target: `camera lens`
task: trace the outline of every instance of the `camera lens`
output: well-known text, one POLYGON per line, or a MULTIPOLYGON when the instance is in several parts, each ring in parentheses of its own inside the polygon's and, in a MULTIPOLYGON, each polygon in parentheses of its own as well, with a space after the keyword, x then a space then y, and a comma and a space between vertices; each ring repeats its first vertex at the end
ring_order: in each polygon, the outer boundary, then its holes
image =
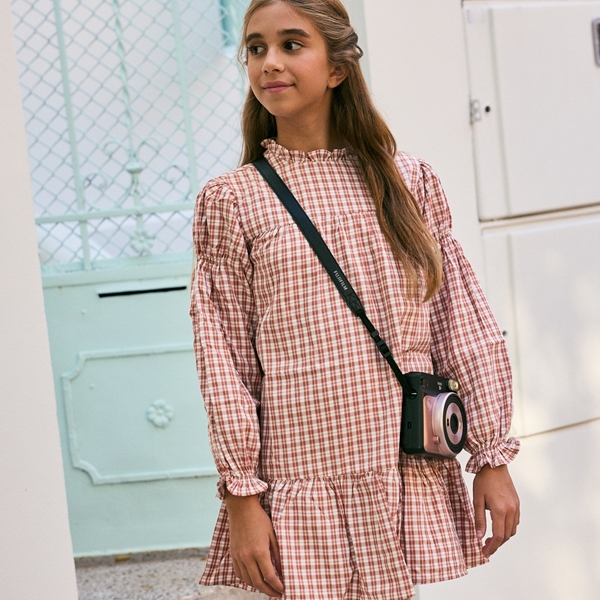
POLYGON ((445 441, 445 445, 444 452, 439 453, 444 456, 453 457, 462 450, 466 440, 467 426, 465 410, 461 400, 455 393, 450 392, 438 395, 437 399, 441 409, 439 415, 441 418, 439 421, 434 418, 433 423, 435 432, 440 431, 445 441))
POLYGON ((458 418, 456 414, 452 414, 450 418, 450 428, 453 434, 457 434, 459 427, 459 423, 458 418))

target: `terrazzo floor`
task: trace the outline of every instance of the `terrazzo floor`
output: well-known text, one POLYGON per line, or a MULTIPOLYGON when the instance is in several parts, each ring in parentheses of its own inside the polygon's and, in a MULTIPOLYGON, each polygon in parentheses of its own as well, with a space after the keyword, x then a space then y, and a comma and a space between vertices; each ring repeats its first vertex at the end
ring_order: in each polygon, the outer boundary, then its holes
POLYGON ((231 588, 216 587, 212 588, 200 587, 197 582, 205 564, 205 553, 200 550, 185 550, 183 551, 149 553, 121 556, 80 558, 76 560, 76 566, 79 600, 268 600, 263 594, 254 594, 231 588))

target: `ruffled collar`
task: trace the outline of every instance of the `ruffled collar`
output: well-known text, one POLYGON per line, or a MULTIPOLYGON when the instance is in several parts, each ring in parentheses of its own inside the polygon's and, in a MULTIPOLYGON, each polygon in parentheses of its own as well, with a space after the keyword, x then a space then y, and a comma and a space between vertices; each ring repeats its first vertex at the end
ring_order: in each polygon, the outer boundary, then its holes
POLYGON ((264 140, 261 144, 265 149, 265 156, 271 156, 291 162, 322 161, 334 161, 347 159, 351 154, 347 148, 335 149, 332 151, 325 149, 319 149, 308 152, 297 150, 290 150, 278 144, 273 138, 264 140))

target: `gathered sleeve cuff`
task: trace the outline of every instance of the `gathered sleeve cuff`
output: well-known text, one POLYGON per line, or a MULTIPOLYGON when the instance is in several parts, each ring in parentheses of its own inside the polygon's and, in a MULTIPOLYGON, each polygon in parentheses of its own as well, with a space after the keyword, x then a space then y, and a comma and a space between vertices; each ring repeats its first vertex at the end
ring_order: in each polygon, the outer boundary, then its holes
POLYGON ((226 490, 231 494, 235 496, 248 496, 257 495, 268 490, 268 484, 253 475, 248 475, 230 473, 220 477, 217 486, 217 499, 224 500, 226 490))
POLYGON ((194 347, 200 386, 207 414, 210 446, 220 476, 217 497, 223 498, 225 488, 234 495, 253 495, 266 489, 268 485, 257 478, 260 447, 260 428, 258 415, 262 374, 254 343, 257 317, 252 287, 253 270, 248 247, 240 221, 235 197, 226 184, 218 179, 208 183, 197 199, 193 235, 197 259, 192 280, 190 312, 194 333, 194 347))
POLYGON ((519 441, 508 437, 513 412, 511 368, 504 340, 473 270, 460 245, 452 236, 450 210, 439 179, 428 164, 422 163, 417 196, 422 205, 424 220, 438 243, 443 258, 443 281, 441 289, 430 301, 431 349, 435 372, 444 377, 456 379, 461 385, 460 395, 467 413, 467 441, 465 448, 472 455, 467 466, 467 471, 477 473, 486 463, 493 467, 510 463, 519 451, 519 441))
POLYGON ((520 443, 516 438, 512 437, 493 448, 482 448, 471 456, 466 465, 466 471, 472 473, 477 473, 483 466, 488 465, 492 468, 509 464, 516 456, 519 451, 520 443))

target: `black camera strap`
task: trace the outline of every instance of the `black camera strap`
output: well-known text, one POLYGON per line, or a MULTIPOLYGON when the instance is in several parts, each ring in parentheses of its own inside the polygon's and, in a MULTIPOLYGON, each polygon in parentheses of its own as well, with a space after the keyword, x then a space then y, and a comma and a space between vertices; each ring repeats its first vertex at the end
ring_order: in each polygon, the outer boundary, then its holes
POLYGON ((395 361, 388 347, 366 315, 365 310, 357 295, 313 223, 302 208, 295 197, 277 173, 265 158, 261 157, 252 163, 270 186, 288 211, 305 237, 340 293, 355 316, 359 318, 365 326, 381 354, 389 364, 405 393, 410 395, 413 389, 395 361))

